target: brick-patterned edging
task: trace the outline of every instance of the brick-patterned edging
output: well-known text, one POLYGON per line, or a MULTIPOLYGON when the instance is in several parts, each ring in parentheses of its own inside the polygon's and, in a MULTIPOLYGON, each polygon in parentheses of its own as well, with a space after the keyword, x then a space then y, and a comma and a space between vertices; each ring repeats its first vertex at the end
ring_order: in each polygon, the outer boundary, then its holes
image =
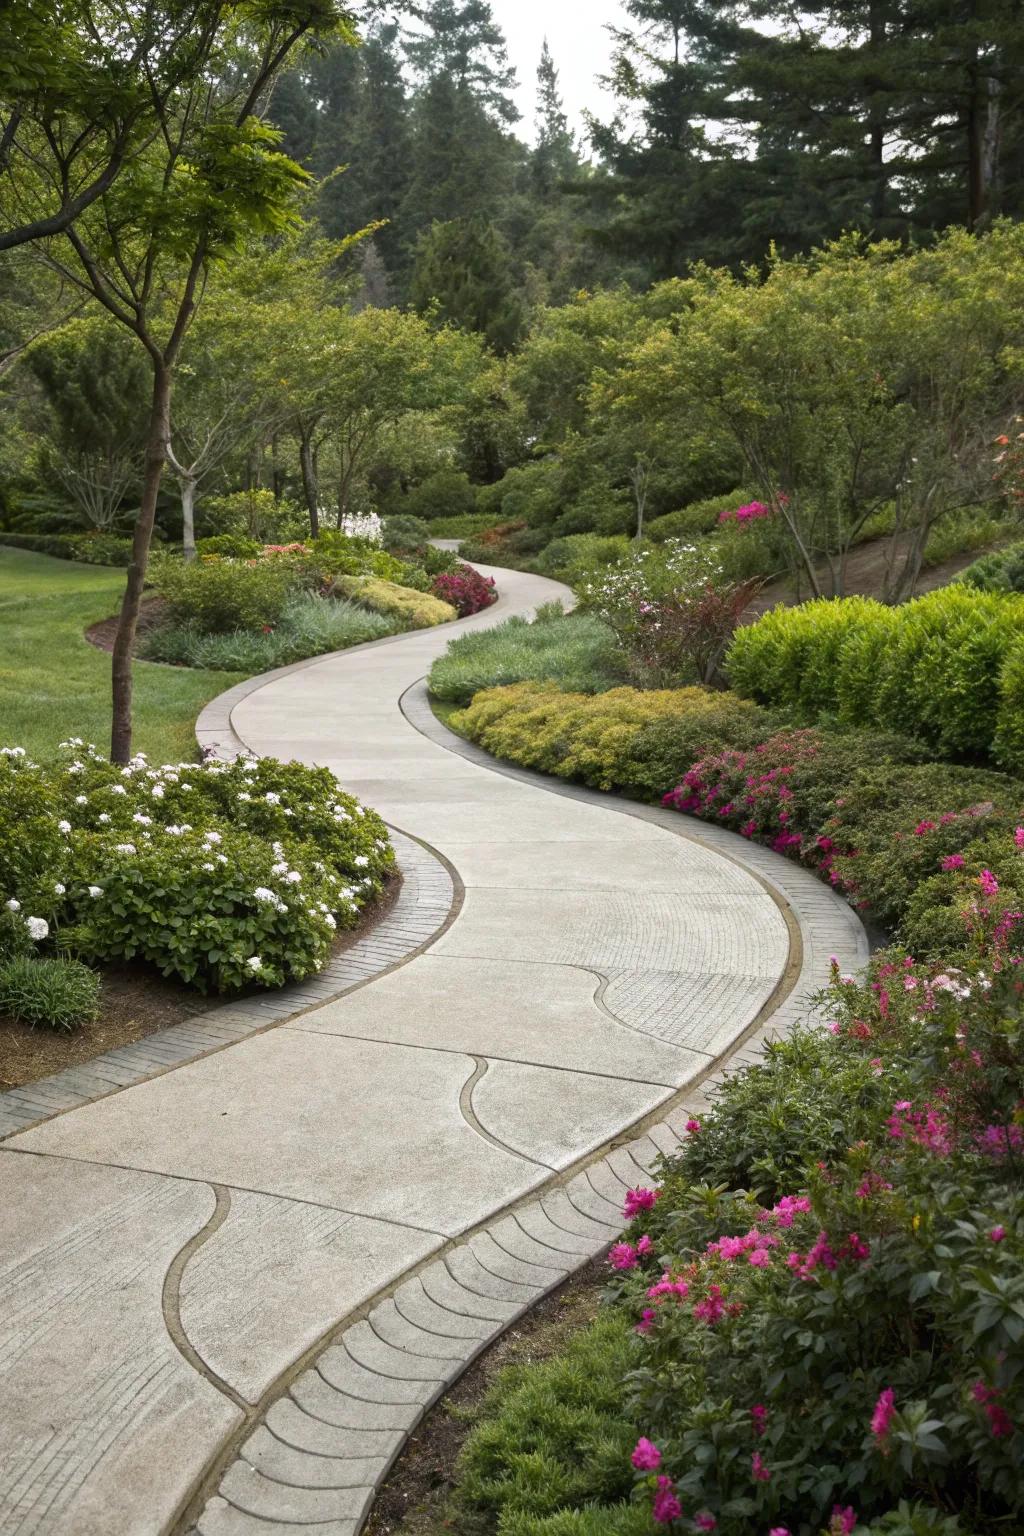
POLYGON ((773 896, 790 925, 794 963, 768 1005, 739 1040, 696 1081, 615 1142, 547 1183, 542 1192, 510 1205, 411 1271, 334 1328, 312 1360, 285 1374, 228 1445, 174 1528, 204 1536, 356 1536, 389 1469, 425 1413, 479 1354, 522 1314, 577 1269, 602 1253, 621 1230, 624 1191, 649 1178, 660 1156, 678 1148, 687 1120, 707 1109, 709 1093, 732 1069, 758 1060, 766 1041, 784 1034, 807 1009, 810 996, 827 982, 831 955, 853 971, 868 959, 868 939, 856 913, 805 869, 722 828, 688 822, 676 813, 611 797, 504 764, 448 731, 434 716, 423 684, 417 684, 401 700, 407 719, 432 740, 480 765, 549 791, 653 822, 678 835, 704 844, 750 871, 773 896))

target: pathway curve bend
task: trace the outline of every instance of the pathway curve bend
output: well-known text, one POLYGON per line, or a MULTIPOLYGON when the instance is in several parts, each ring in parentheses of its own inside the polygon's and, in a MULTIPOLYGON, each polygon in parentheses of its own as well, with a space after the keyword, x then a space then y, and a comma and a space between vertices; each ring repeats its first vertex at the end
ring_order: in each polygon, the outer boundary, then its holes
MULTIPOLYGON (((498 1330, 615 1235, 623 1189, 643 1178, 727 1059, 747 1059, 810 985, 821 985, 831 949, 850 967, 865 957, 863 932, 850 911, 802 870, 712 830, 696 836, 656 811, 613 815, 602 798, 502 773, 406 717, 399 705, 449 640, 445 630, 423 631, 286 670, 237 689, 204 723, 223 745, 325 765, 394 827, 437 850, 465 886, 459 914, 428 948, 365 986, 212 1054, 10 1137, 0 1147, 5 1225, 0 1317, 0 1532, 5 1536, 149 1536, 192 1527, 206 1536, 271 1536, 282 1531, 354 1536, 388 1464, 424 1409, 498 1330)), ((567 593, 541 577, 498 571, 502 602, 464 627, 480 627, 567 593)))

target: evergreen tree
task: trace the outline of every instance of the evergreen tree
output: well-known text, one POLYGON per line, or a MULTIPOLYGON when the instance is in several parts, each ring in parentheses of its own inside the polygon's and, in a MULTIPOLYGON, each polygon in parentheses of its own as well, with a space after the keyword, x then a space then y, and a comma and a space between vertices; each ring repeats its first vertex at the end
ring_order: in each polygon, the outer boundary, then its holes
POLYGON ((507 243, 490 222, 478 217, 435 224, 419 238, 411 292, 413 304, 422 311, 434 310, 440 321, 483 334, 496 352, 503 353, 511 350, 521 336, 525 321, 524 306, 519 295, 507 243))
POLYGON ((579 165, 574 136, 570 130, 559 88, 559 76, 545 37, 537 73, 536 143, 531 159, 532 186, 542 200, 550 200, 565 181, 577 172, 579 165))

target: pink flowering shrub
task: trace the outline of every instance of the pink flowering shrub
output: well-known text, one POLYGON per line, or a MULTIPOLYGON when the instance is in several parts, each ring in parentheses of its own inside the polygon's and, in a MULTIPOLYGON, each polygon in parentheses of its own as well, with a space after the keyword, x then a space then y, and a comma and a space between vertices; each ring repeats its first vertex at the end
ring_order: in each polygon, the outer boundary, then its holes
POLYGON ((1024 1527, 1024 1371, 1024 985, 1002 917, 971 913, 974 959, 962 969, 921 964, 895 951, 879 955, 862 982, 834 973, 820 1004, 826 1026, 799 1030, 758 1065, 732 1075, 649 1184, 626 1192, 623 1211, 631 1223, 609 1255, 606 1305, 558 1364, 558 1387, 547 1367, 518 1374, 498 1420, 482 1423, 467 1447, 461 1496, 488 1528, 529 1536, 623 1536, 719 1531, 724 1536, 882 1536, 987 1536, 1024 1527), (615 1408, 593 1349, 600 1337, 621 1374, 615 1408), (578 1418, 587 1376, 602 1412, 600 1425, 578 1418))
POLYGON ((498 595, 494 579, 480 574, 475 568, 465 564, 459 564, 454 571, 444 571, 434 576, 430 589, 432 595, 455 607, 460 617, 466 617, 481 611, 497 601, 498 595))

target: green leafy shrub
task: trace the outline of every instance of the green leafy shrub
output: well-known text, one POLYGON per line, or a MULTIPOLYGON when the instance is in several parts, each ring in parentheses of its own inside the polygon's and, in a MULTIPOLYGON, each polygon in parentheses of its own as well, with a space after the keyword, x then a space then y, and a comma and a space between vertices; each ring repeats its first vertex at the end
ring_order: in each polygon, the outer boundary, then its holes
POLYGON ((227 532, 198 539, 195 544, 198 556, 218 555, 227 558, 251 559, 259 556, 263 546, 259 540, 240 533, 227 532))
POLYGON ((74 559, 80 562, 104 566, 125 567, 130 563, 132 548, 132 539, 102 532, 92 532, 72 537, 71 543, 74 559))
POLYGON ((687 506, 652 519, 646 524, 645 535, 655 543, 662 543, 670 539, 680 539, 688 543, 696 538, 717 531, 721 514, 733 511, 737 507, 754 499, 754 493, 742 489, 694 502, 687 506))
POLYGON ((290 592, 296 584, 295 574, 283 562, 262 560, 250 562, 214 559, 191 562, 167 561, 154 568, 153 585, 166 602, 173 622, 192 626, 203 634, 225 634, 238 629, 258 630, 278 624, 290 592))
POLYGON ((1004 661, 1018 637, 1024 636, 1024 602, 1015 596, 976 591, 962 584, 936 591, 893 611, 864 598, 819 601, 791 609, 776 609, 735 636, 726 661, 730 678, 738 691, 766 703, 792 706, 808 720, 828 711, 856 724, 881 727, 915 735, 946 756, 994 755, 997 741, 1011 741, 1013 722, 1000 723, 1000 712, 1015 708, 1000 685, 1004 661))
POLYGON ((383 536, 385 548, 390 552, 419 552, 426 544, 434 531, 424 518, 404 514, 386 516, 383 522, 383 536))
POLYGON ((436 472, 411 489, 402 502, 402 513, 432 523, 435 519, 448 519, 468 516, 477 512, 476 492, 465 472, 453 469, 445 469, 436 472))
POLYGON ((327 960, 336 929, 356 924, 362 907, 377 896, 395 861, 382 821, 343 793, 329 771, 266 759, 151 766, 140 756, 120 770, 80 742, 70 742, 57 769, 42 769, 17 756, 0 758, 0 777, 7 792, 0 800, 0 846, 5 852, 0 943, 8 930, 26 926, 36 947, 48 941, 90 960, 142 959, 202 990, 232 991, 247 985, 276 986, 319 970, 327 960), (18 828, 28 802, 37 801, 34 820, 41 852, 34 851, 18 828), (44 877, 40 875, 42 849, 57 852, 44 877))
POLYGON ((85 563, 112 566, 126 566, 130 560, 131 540, 107 534, 87 534, 31 533, 11 530, 0 532, 0 544, 27 550, 57 558, 85 563))
POLYGON ((348 601, 323 598, 315 593, 300 592, 289 595, 278 624, 265 630, 239 630, 226 634, 205 634, 193 626, 162 625, 147 632, 140 643, 140 654, 148 659, 176 665, 213 670, 235 671, 255 675, 302 659, 339 650, 384 637, 397 631, 395 622, 348 601))
POLYGON ((754 705, 701 688, 655 691, 621 687, 592 695, 560 691, 551 683, 528 682, 478 692, 469 707, 452 720, 459 730, 497 756, 567 779, 576 779, 600 789, 618 788, 634 794, 648 792, 653 755, 665 751, 675 732, 687 732, 690 740, 713 739, 732 724, 754 730, 754 719, 762 713, 754 705))
POLYGON ((426 592, 415 591, 375 577, 341 576, 334 583, 333 592, 345 596, 358 605, 394 621, 406 628, 426 628, 452 621, 457 616, 454 607, 426 592))
POLYGON ((992 755, 1001 766, 1015 773, 1024 773, 1024 638, 1015 638, 1006 648, 999 679, 999 703, 992 755))
POLYGON ((60 956, 39 958, 26 955, 14 955, 0 962, 0 1014, 30 1026, 41 1026, 65 1032, 71 1032, 96 1018, 99 1011, 100 977, 80 961, 60 956))
MULTIPOLYGON (((502 1372, 481 1409, 482 1421, 469 1437, 460 1456, 457 1506, 462 1520, 479 1521, 483 1530, 507 1532, 540 1531, 583 1533, 588 1526, 565 1525, 558 1512, 598 1500, 605 1504, 622 1501, 627 1509, 633 1481, 629 1469, 629 1454, 638 1432, 623 1407, 622 1379, 640 1360, 636 1339, 622 1313, 606 1312, 596 1323, 570 1340, 565 1352, 553 1360, 526 1367, 511 1367, 502 1372)), ((602 1536, 621 1527, 601 1525, 594 1528, 602 1536)))
POLYGON ((1015 542, 1002 549, 985 555, 967 568, 956 579, 960 582, 981 591, 1023 593, 1024 589, 1024 542, 1015 542))
POLYGON ((624 675, 623 662, 610 629, 591 616, 565 615, 560 607, 553 605, 541 609, 533 622, 517 617, 489 628, 466 633, 451 642, 446 653, 432 665, 429 684, 432 695, 445 702, 467 704, 481 689, 530 680, 551 681, 571 691, 598 692, 619 683, 624 675))
POLYGON ((309 537, 310 527, 308 512, 297 503, 286 498, 277 498, 271 490, 256 487, 219 496, 203 496, 198 505, 198 524, 203 535, 237 534, 254 540, 261 546, 270 543, 286 544, 309 537))
POLYGON ((431 537, 441 539, 466 539, 476 537, 491 526, 498 519, 487 512, 473 512, 432 518, 429 527, 431 537))
POLYGON ((581 533, 555 539, 540 552, 536 560, 536 569, 540 574, 564 581, 572 587, 597 579, 606 568, 623 560, 629 552, 629 543, 625 535, 603 535, 595 533, 581 533))

